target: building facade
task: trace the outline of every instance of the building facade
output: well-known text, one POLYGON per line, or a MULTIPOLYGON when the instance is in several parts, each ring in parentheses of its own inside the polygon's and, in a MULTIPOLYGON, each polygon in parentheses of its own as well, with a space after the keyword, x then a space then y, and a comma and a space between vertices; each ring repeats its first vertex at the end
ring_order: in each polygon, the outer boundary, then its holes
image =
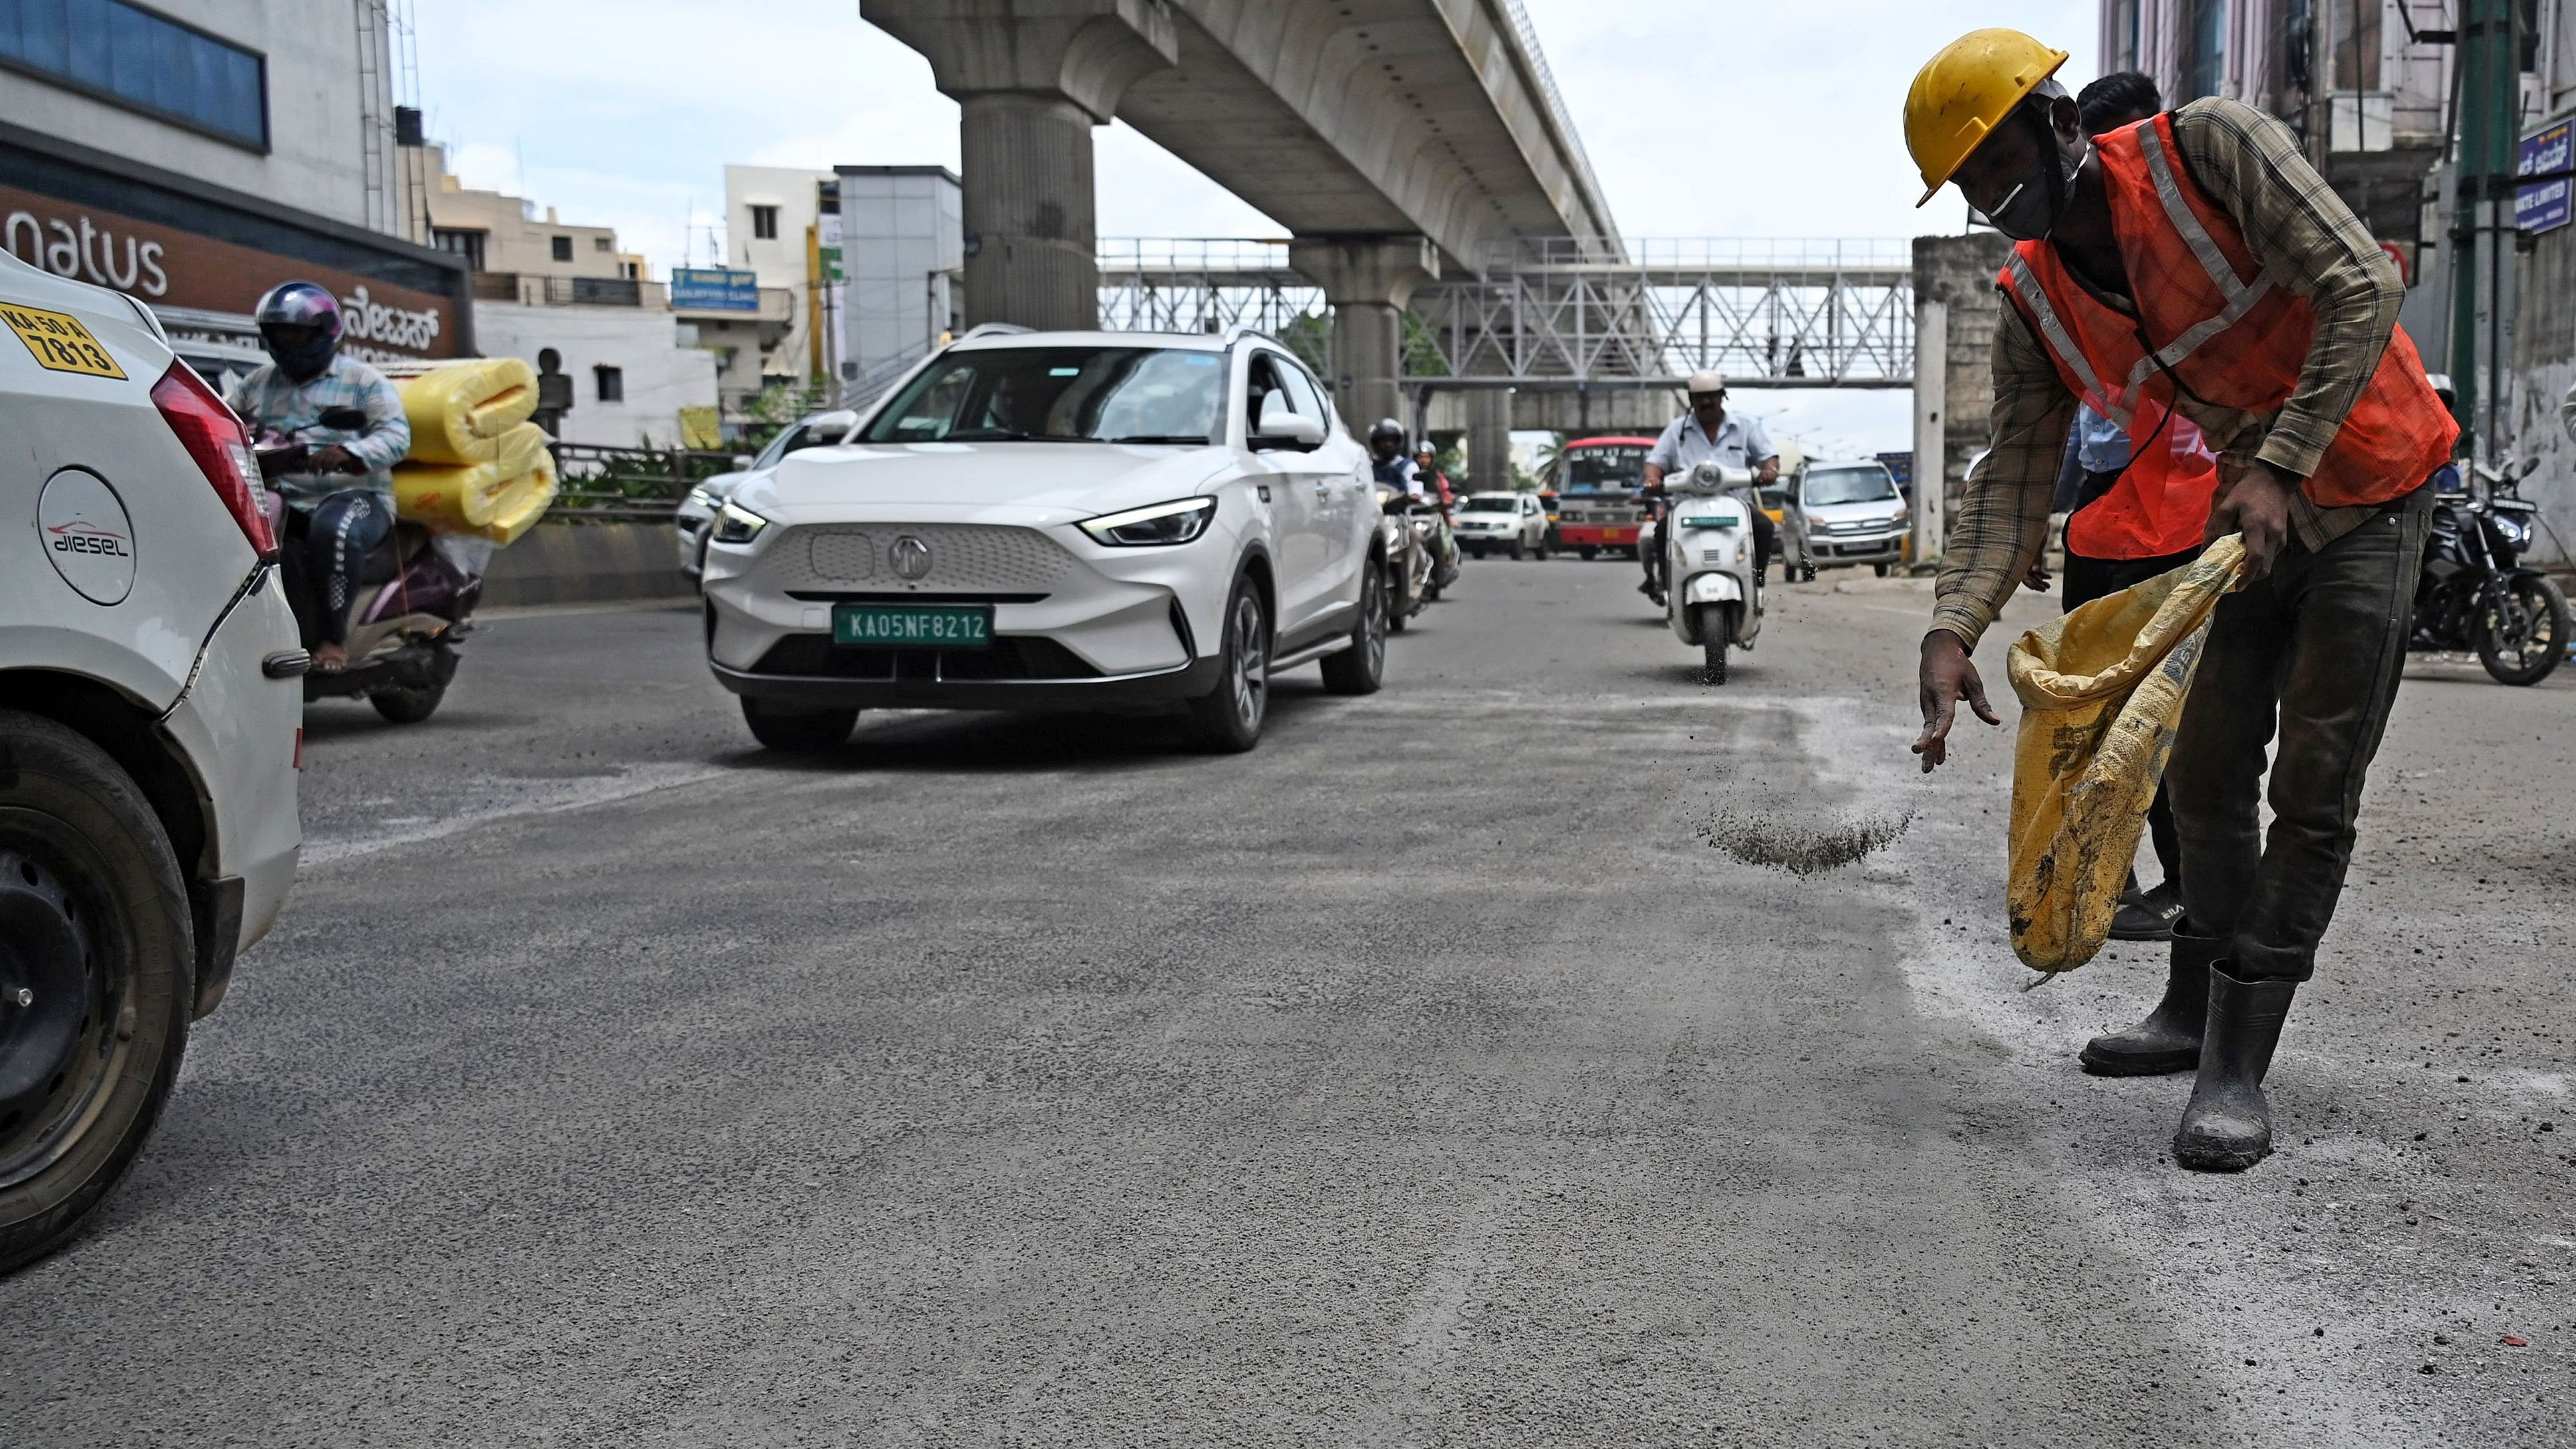
POLYGON ((85 3, 7 6, 14 23, 0 27, 0 243, 25 262, 127 292, 153 307, 173 333, 236 341, 254 336, 249 316, 260 293, 297 277, 325 284, 343 301, 353 353, 382 358, 450 357, 474 350, 466 268, 405 236, 383 0, 89 0, 85 3))

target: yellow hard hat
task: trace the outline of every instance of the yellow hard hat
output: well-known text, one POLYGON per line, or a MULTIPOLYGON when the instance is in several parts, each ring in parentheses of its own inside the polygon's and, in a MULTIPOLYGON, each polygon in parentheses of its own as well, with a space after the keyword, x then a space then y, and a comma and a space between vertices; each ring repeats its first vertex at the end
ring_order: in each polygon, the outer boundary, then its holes
POLYGON ((1974 30, 1940 50, 1917 74, 1907 95, 1904 118, 1907 145, 1927 187, 1917 207, 1929 202, 1996 125, 2071 58, 2069 52, 2053 49, 2025 33, 2003 27, 1974 30))

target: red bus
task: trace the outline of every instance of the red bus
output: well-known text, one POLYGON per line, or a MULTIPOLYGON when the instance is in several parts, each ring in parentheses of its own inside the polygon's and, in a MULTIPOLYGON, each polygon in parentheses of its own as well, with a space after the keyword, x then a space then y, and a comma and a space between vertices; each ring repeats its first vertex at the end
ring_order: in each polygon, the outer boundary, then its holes
POLYGON ((1558 535, 1562 544, 1588 560, 1604 549, 1622 550, 1633 556, 1645 511, 1633 498, 1641 486, 1644 463, 1656 440, 1650 437, 1602 436, 1567 442, 1557 484, 1558 535))

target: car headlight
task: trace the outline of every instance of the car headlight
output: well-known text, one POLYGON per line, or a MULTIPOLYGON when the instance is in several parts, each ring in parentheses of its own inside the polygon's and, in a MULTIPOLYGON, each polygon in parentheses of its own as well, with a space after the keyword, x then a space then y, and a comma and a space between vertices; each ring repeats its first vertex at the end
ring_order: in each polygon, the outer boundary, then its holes
POLYGON ((1203 496, 1184 499, 1117 512, 1086 520, 1079 525, 1096 543, 1116 547, 1166 546, 1190 543, 1204 533, 1212 519, 1217 506, 1216 498, 1203 496))
POLYGON ((686 497, 686 504, 703 509, 711 513, 720 509, 723 500, 710 492, 703 486, 692 487, 686 497))
POLYGON ((718 510, 713 537, 714 542, 737 545, 750 543, 769 524, 769 520, 727 500, 718 510))

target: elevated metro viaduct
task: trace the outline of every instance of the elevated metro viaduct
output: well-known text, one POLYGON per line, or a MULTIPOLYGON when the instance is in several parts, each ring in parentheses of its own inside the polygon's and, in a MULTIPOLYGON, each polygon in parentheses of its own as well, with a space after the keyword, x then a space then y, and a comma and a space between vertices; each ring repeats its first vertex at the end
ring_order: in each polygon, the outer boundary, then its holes
MULTIPOLYGON (((1334 316, 1329 371, 1346 418, 1403 417, 1403 311, 1421 286, 1535 241, 1611 262, 1621 258, 1619 234, 1518 0, 860 0, 861 15, 928 58, 938 87, 960 103, 968 322, 1010 321, 1049 330, 1099 325, 1092 127, 1120 118, 1290 230, 1292 270, 1320 289, 1334 316)), ((1509 424, 1505 393, 1471 403, 1489 466, 1499 467, 1509 424)))

